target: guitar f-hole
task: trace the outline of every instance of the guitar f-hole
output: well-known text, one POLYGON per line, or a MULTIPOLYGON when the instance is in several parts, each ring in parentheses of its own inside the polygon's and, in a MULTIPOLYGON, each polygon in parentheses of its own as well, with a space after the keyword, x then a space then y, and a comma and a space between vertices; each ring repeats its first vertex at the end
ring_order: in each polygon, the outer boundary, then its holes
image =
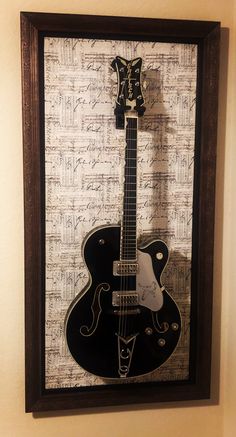
POLYGON ((81 335, 85 336, 85 337, 93 335, 98 325, 99 320, 102 310, 100 302, 100 296, 102 291, 109 291, 111 286, 107 283, 100 283, 96 288, 94 295, 93 301, 91 306, 91 310, 93 315, 93 318, 92 323, 90 327, 86 325, 81 326, 80 331, 81 335))

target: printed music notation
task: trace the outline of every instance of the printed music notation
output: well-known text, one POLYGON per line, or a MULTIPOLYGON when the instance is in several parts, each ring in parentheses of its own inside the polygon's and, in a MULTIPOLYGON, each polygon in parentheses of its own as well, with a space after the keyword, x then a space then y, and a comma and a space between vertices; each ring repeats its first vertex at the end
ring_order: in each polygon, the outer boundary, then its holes
MULTIPOLYGON (((139 245, 153 237, 163 239, 169 247, 170 258, 162 279, 164 284, 179 306, 183 322, 181 339, 172 357, 160 368, 150 375, 137 379, 137 382, 146 381, 184 380, 188 378, 190 329, 191 251, 195 114, 197 59, 197 45, 153 42, 98 40, 47 37, 45 41, 44 55, 45 67, 45 188, 46 206, 46 357, 45 366, 46 388, 63 388, 106 384, 103 380, 87 373, 76 364, 68 352, 64 335, 64 319, 70 303, 82 291, 88 280, 88 273, 82 255, 82 244, 87 234, 96 226, 119 223, 121 218, 125 136, 124 131, 115 129, 114 109, 117 89, 116 76, 110 65, 115 56, 119 55, 127 59, 140 56, 143 60, 142 75, 146 112, 139 122, 138 145, 138 175, 137 226, 139 245)), ((128 383, 123 380, 116 384, 128 383)))

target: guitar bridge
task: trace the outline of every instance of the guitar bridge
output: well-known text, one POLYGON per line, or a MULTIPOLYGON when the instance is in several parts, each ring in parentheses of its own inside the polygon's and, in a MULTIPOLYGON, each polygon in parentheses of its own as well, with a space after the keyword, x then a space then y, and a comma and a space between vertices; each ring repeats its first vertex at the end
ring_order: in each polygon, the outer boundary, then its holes
POLYGON ((114 261, 113 264, 113 275, 116 276, 130 276, 135 275, 137 274, 139 270, 139 266, 137 262, 127 261, 114 261))

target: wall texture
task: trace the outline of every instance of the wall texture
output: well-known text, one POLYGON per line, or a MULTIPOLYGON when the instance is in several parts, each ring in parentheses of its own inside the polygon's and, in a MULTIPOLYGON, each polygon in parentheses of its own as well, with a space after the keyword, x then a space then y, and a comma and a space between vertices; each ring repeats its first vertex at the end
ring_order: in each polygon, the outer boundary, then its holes
POLYGON ((0 177, 1 203, 0 228, 1 232, 0 269, 0 300, 1 358, 0 435, 5 437, 50 436, 59 436, 104 437, 112 435, 116 437, 136 436, 185 437, 234 437, 234 412, 236 404, 236 349, 234 337, 234 326, 236 302, 236 270, 234 266, 234 243, 236 239, 235 223, 236 209, 234 197, 236 150, 234 146, 236 107, 235 89, 236 65, 236 21, 235 0, 207 0, 178 0, 150 0, 146 3, 141 0, 120 1, 110 0, 63 0, 59 2, 54 0, 12 0, 8 2, 0 0, 0 48, 1 64, 0 97, 1 144, 0 177), (20 43, 19 13, 21 11, 35 11, 170 18, 209 20, 221 21, 223 27, 222 38, 217 179, 215 257, 215 289, 213 331, 213 362, 212 366, 213 392, 212 400, 208 402, 194 402, 175 405, 165 405, 160 408, 120 409, 80 414, 76 412, 70 412, 51 415, 34 415, 24 413, 24 316, 23 297, 24 293, 23 232, 23 202, 21 116, 20 43))

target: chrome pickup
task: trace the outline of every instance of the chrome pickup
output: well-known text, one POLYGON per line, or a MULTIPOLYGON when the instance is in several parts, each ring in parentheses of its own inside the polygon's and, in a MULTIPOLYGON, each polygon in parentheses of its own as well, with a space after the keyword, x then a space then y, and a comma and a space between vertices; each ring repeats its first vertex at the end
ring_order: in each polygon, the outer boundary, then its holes
POLYGON ((130 307, 139 305, 139 296, 137 292, 133 291, 128 292, 128 291, 125 292, 121 291, 113 291, 112 296, 112 304, 113 306, 126 307, 130 307))
POLYGON ((138 273, 139 269, 138 263, 137 262, 127 261, 114 261, 113 264, 113 275, 118 276, 130 276, 135 275, 138 273))

